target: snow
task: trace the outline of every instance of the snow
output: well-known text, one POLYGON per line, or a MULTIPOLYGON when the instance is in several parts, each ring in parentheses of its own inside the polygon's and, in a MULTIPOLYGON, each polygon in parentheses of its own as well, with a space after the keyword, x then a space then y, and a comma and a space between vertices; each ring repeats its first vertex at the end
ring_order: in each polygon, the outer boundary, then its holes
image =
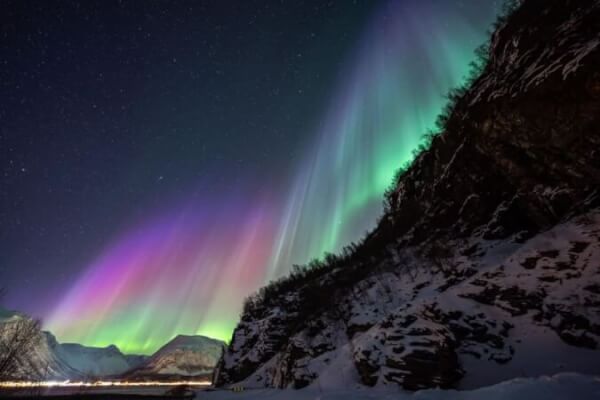
POLYGON ((362 279, 339 303, 338 312, 346 317, 341 319, 325 313, 314 322, 323 327, 311 334, 309 328, 295 332, 287 340, 289 346, 275 349, 270 347, 292 318, 283 307, 258 319, 247 319, 235 333, 231 351, 225 354, 225 362, 230 366, 246 360, 258 360, 255 371, 239 383, 248 388, 287 387, 292 379, 309 382, 311 387, 332 390, 362 387, 363 377, 358 375, 355 363, 365 361, 377 371, 370 375, 377 376, 376 385, 382 387, 394 384, 385 376, 412 370, 403 367, 405 356, 416 349, 411 340, 442 344, 457 338, 443 326, 448 323, 427 312, 432 307, 447 317, 458 314, 451 318, 453 326, 470 333, 461 338, 456 350, 460 365, 466 374, 458 384, 459 389, 475 389, 518 377, 522 378, 571 372, 600 376, 599 349, 570 345, 559 335, 567 330, 574 337, 600 338, 592 329, 585 333, 568 322, 568 318, 580 315, 597 327, 600 323, 596 303, 600 296, 585 288, 600 283, 595 260, 600 258, 600 210, 596 209, 583 216, 572 218, 522 242, 508 238, 500 240, 484 240, 477 234, 463 243, 449 243, 456 253, 447 262, 457 274, 449 277, 430 268, 418 268, 411 272, 410 268, 424 263, 411 248, 393 253, 393 261, 398 267, 393 272, 384 272, 362 279), (410 326, 412 331, 422 327, 427 335, 415 336, 402 328, 402 316, 412 315, 417 318, 410 326), (512 289, 520 296, 532 296, 533 300, 516 301, 510 295, 512 289), (465 256, 461 251, 476 246, 475 255, 465 256), (291 349, 298 351, 289 365, 291 349), (485 335, 477 333, 481 326, 487 327, 485 335), (388 358, 395 361, 391 367, 387 363, 388 358), (493 294, 484 295, 487 289, 493 294))
POLYGON ((320 389, 313 387, 300 390, 279 390, 271 389, 249 390, 237 392, 223 390, 215 391, 202 391, 198 393, 198 398, 213 400, 226 400, 230 399, 251 400, 257 399, 274 400, 369 400, 373 399, 392 400, 484 400, 567 400, 571 399, 588 400, 600 398, 600 377, 589 376, 577 374, 564 373, 551 376, 545 376, 534 378, 518 378, 473 390, 466 391, 444 390, 434 389, 415 392, 407 392, 394 388, 358 389, 320 389))
POLYGON ((515 353, 510 363, 502 365, 490 363, 486 360, 479 360, 473 357, 463 356, 462 360, 464 368, 470 372, 461 380, 461 387, 470 388, 481 386, 485 386, 517 376, 521 378, 531 378, 534 373, 538 375, 550 375, 559 371, 598 371, 597 360, 597 351, 567 345, 550 329, 529 324, 526 320, 529 316, 523 316, 521 322, 517 319, 512 334, 519 338, 519 342, 512 343, 515 348, 515 353))

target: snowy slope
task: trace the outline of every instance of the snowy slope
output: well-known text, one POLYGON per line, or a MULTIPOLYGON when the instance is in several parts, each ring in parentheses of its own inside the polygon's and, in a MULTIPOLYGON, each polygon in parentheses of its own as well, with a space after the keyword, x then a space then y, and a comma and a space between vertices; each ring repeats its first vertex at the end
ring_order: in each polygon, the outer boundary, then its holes
MULTIPOLYGON (((242 383, 250 387, 270 386, 283 387, 303 381, 322 388, 355 387, 401 383, 408 388, 426 387, 430 384, 446 386, 445 382, 459 380, 462 388, 480 387, 515 377, 526 377, 570 371, 600 374, 599 352, 596 344, 600 338, 600 239, 600 210, 594 210, 521 243, 515 243, 512 239, 487 241, 475 238, 458 246, 456 256, 445 261, 453 270, 448 274, 417 267, 425 261, 416 257, 404 260, 407 267, 415 265, 414 273, 403 267, 362 280, 345 298, 339 299, 337 312, 330 312, 313 321, 323 327, 316 335, 311 325, 291 336, 286 347, 274 354, 242 383), (479 256, 466 257, 460 253, 472 248, 476 243, 479 256), (334 318, 337 313, 346 316, 342 321, 334 318)), ((234 346, 224 356, 225 365, 247 365, 273 351, 266 347, 276 331, 282 329, 282 314, 270 313, 260 320, 240 323, 233 339, 234 346)))

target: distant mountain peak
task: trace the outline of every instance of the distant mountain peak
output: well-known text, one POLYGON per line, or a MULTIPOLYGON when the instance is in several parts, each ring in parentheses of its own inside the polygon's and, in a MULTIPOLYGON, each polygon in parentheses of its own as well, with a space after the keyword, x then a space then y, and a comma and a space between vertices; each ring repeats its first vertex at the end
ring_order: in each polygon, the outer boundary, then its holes
POLYGON ((201 335, 189 335, 179 334, 172 339, 163 346, 163 348, 169 346, 195 346, 208 344, 212 345, 217 344, 226 345, 223 341, 209 337, 201 335))
POLYGON ((157 351, 141 366, 129 375, 136 377, 160 376, 165 377, 188 376, 203 376, 207 377, 211 374, 219 359, 226 344, 222 341, 205 336, 199 335, 185 335, 181 334, 176 336, 164 345, 157 351))

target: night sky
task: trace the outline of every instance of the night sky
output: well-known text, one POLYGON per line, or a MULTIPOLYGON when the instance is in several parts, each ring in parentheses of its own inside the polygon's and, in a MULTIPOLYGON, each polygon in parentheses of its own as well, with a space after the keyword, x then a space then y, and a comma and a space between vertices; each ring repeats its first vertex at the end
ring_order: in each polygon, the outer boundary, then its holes
POLYGON ((96 345, 116 344, 125 351, 150 353, 174 335, 200 333, 228 339, 237 320, 243 298, 264 283, 287 272, 293 263, 303 263, 361 237, 381 212, 382 194, 397 167, 406 162, 444 103, 443 95, 464 78, 476 47, 483 42, 499 5, 493 0, 291 1, 6 1, 0 2, 0 164, 0 285, 7 289, 4 305, 41 317, 60 340, 96 345))

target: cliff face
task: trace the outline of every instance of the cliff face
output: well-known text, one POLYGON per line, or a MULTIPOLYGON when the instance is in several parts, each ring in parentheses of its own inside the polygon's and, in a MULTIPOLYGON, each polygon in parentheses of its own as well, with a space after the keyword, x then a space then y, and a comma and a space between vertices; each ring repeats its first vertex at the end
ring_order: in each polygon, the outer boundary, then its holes
POLYGON ((493 36, 489 64, 482 75, 458 104, 447 125, 447 130, 435 140, 430 151, 422 155, 396 189, 397 205, 388 218, 400 237, 408 232, 418 243, 432 234, 436 230, 449 230, 453 237, 471 234, 480 227, 485 238, 505 237, 518 230, 535 232, 557 223, 600 184, 600 154, 597 122, 600 78, 598 69, 600 30, 598 19, 598 3, 593 1, 542 2, 533 0, 525 2, 493 36), (514 222, 490 219, 513 215, 514 222))
POLYGON ((442 132, 403 175, 389 198, 391 205, 375 230, 357 247, 330 267, 307 275, 257 299, 247 306, 215 373, 215 384, 222 385, 242 381, 247 385, 283 387, 398 384, 407 389, 430 387, 474 387, 518 376, 567 371, 600 373, 600 278, 600 6, 599 0, 525 1, 492 36, 489 59, 484 71, 457 103, 442 132))

